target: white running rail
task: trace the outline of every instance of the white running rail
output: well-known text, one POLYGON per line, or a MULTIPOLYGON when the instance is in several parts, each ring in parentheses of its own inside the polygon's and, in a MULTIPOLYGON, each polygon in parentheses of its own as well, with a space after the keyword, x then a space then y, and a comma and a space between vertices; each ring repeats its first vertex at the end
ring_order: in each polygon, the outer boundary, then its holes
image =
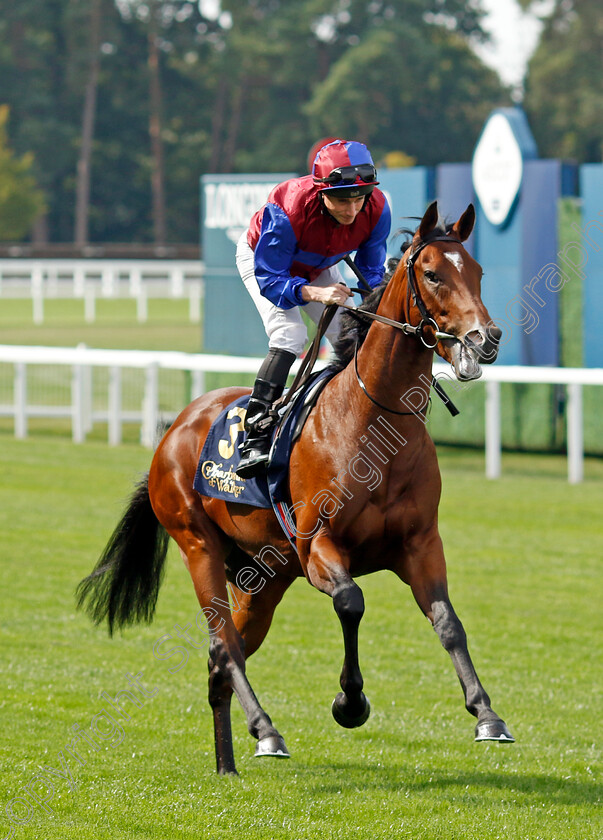
MULTIPOLYGON (((141 444, 152 448, 161 415, 159 409, 159 370, 189 371, 192 379, 192 396, 204 393, 204 376, 205 372, 256 373, 263 359, 257 358, 187 353, 120 350, 0 345, 0 362, 14 366, 13 402, 0 406, 0 416, 13 417, 15 437, 27 437, 29 417, 66 417, 71 419, 73 442, 83 442, 93 419, 108 422, 108 443, 118 445, 122 439, 122 423, 127 422, 141 423, 141 444), (71 371, 71 402, 64 406, 35 406, 28 403, 27 369, 35 365, 54 365, 68 367, 71 371), (122 372, 126 367, 144 370, 144 393, 140 411, 122 411, 122 372), (104 368, 109 371, 107 411, 92 413, 89 373, 92 368, 104 368)), ((584 473, 582 388, 586 385, 603 385, 603 369, 508 366, 494 366, 483 367, 485 386, 485 439, 486 477, 493 479, 501 476, 501 383, 562 384, 568 387, 567 430, 568 479, 570 483, 582 482, 584 473)), ((434 365, 434 375, 444 384, 454 385, 449 366, 434 365)), ((455 389, 463 387, 460 382, 448 389, 450 397, 454 401, 455 389)))
POLYGON ((66 297, 84 300, 86 323, 94 322, 96 315, 96 302, 98 298, 130 297, 137 301, 137 317, 140 322, 147 321, 147 301, 149 297, 189 298, 191 321, 199 321, 199 310, 203 287, 203 264, 194 260, 83 259, 43 259, 1 258, 0 263, 0 297, 31 298, 34 323, 41 324, 44 320, 44 301, 49 298, 66 297))

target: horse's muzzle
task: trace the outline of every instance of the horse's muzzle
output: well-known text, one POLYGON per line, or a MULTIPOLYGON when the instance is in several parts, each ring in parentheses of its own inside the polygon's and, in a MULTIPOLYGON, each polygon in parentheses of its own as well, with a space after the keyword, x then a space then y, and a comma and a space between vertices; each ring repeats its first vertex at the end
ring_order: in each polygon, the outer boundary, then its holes
POLYGON ((479 329, 473 330, 466 334, 464 338, 463 343, 475 356, 480 363, 489 364, 493 363, 497 358, 500 340, 502 336, 502 331, 492 323, 485 330, 479 329))

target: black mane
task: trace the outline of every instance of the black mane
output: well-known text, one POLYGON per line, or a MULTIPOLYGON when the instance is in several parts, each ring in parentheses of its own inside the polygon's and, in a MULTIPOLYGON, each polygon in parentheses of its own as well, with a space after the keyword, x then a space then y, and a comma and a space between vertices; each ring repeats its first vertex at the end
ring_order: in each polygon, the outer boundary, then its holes
MULTIPOLYGON (((342 315, 340 332, 334 347, 334 357, 328 366, 336 372, 343 370, 353 358, 356 346, 360 346, 365 338, 372 321, 355 314, 347 309, 342 315)), ((388 259, 384 280, 368 294, 358 308, 361 311, 376 312, 384 292, 402 256, 388 259)), ((398 231, 396 235, 402 235, 406 236, 399 252, 403 255, 411 245, 415 232, 405 228, 398 231)), ((439 224, 431 233, 428 239, 434 236, 441 236, 449 233, 452 227, 450 223, 444 222, 439 224)))
MULTIPOLYGON (((334 356, 329 365, 336 372, 343 370, 352 359, 354 355, 355 348, 363 343, 371 323, 370 319, 364 318, 347 309, 342 315, 339 335, 334 346, 334 356)), ((376 312, 384 292, 395 270, 400 258, 393 258, 388 261, 387 270, 382 282, 369 293, 357 309, 361 311, 376 312)))

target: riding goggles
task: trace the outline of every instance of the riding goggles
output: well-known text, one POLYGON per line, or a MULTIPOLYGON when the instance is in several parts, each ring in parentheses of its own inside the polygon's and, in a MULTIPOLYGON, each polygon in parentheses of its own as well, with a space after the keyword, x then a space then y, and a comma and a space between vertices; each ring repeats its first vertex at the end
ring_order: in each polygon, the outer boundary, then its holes
POLYGON ((377 172, 375 167, 370 163, 353 166, 345 166, 336 168, 326 177, 315 179, 318 181, 333 186, 348 186, 356 184, 358 178, 365 183, 377 183, 377 172))

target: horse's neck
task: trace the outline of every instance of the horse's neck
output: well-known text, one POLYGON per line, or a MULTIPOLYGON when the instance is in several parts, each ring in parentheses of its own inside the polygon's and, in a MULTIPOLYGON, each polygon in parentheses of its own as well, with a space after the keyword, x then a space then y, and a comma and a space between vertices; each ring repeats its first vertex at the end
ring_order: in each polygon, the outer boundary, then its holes
MULTIPOLYGON (((375 322, 371 326, 358 354, 358 371, 372 397, 381 404, 402 412, 410 401, 414 406, 420 402, 419 390, 425 394, 425 403, 429 396, 433 351, 425 347, 418 337, 405 335, 400 329, 375 322)), ((396 321, 405 320, 406 284, 394 279, 387 288, 378 309, 378 313, 396 321)))

